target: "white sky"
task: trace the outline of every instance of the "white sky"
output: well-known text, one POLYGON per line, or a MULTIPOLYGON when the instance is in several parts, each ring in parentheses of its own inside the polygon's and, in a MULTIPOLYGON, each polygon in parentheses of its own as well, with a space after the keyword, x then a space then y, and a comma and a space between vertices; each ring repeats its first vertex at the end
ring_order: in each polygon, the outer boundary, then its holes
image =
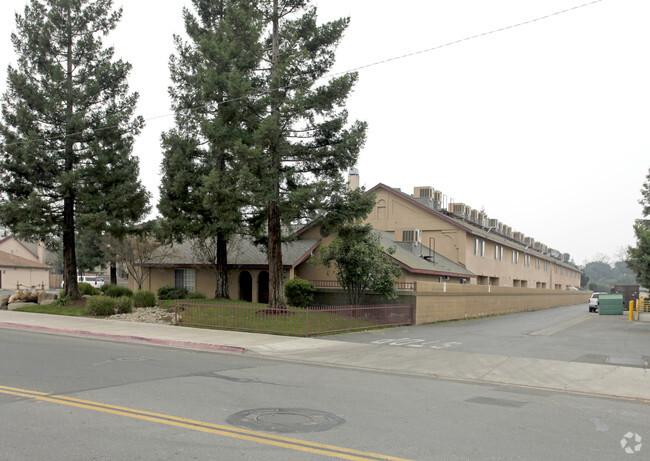
MULTIPOLYGON (((602 253, 614 259, 622 248, 634 243, 632 224, 641 215, 640 190, 650 165, 650 2, 646 0, 605 0, 567 13, 360 71, 360 80, 348 104, 351 118, 369 122, 368 140, 358 163, 362 185, 370 188, 381 182, 412 194, 414 186, 433 186, 455 201, 481 209, 518 231, 562 252, 569 252, 579 265, 602 253)), ((337 54, 336 72, 430 48, 541 17, 582 4, 589 0, 409 0, 402 2, 382 0, 316 0, 322 21, 350 15, 351 24, 337 54)), ((173 125, 167 89, 169 84, 168 59, 173 50, 171 34, 183 32, 181 10, 190 0, 115 0, 124 7, 123 21, 105 42, 116 46, 116 55, 132 63, 131 89, 140 93, 138 112, 149 120, 134 149, 140 160, 141 178, 157 204, 161 162, 160 133, 173 125)), ((15 29, 14 12, 22 12, 27 0, 1 0, 0 11, 0 93, 6 90, 6 66, 15 60, 9 34, 15 29)))

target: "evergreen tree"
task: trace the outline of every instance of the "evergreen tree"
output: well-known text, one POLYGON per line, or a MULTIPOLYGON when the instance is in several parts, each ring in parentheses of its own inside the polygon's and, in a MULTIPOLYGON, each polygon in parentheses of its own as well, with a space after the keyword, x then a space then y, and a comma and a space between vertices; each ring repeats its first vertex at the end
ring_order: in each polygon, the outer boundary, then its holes
POLYGON ((335 50, 350 21, 345 18, 319 25, 317 21, 316 8, 309 6, 308 0, 265 0, 258 3, 269 33, 264 41, 263 67, 260 73, 263 91, 258 99, 259 125, 255 134, 255 147, 244 151, 252 201, 251 228, 258 242, 266 244, 269 264, 269 308, 274 309, 284 307, 281 242, 290 233, 292 225, 314 217, 318 213, 327 213, 334 197, 343 195, 346 187, 342 173, 356 164, 359 152, 365 141, 366 124, 362 122, 347 124, 348 113, 343 106, 357 80, 357 73, 351 73, 331 78, 328 82, 318 84, 319 79, 325 76, 334 63, 335 50))
POLYGON ((337 280, 345 291, 350 305, 359 305, 363 295, 369 292, 379 294, 389 299, 398 296, 394 281, 401 275, 401 268, 388 256, 395 252, 395 248, 384 249, 381 245, 379 235, 373 232, 371 225, 349 224, 339 229, 336 236, 330 245, 320 248, 320 257, 315 261, 328 267, 335 266, 337 280))
POLYGON ((23 15, 16 15, 17 32, 11 36, 18 58, 18 66, 8 68, 8 89, 2 100, 0 179, 0 221, 23 239, 40 239, 52 246, 58 236, 63 240, 65 296, 78 297, 76 271, 75 233, 87 229, 120 234, 127 223, 138 220, 147 211, 148 195, 138 180, 138 163, 132 152, 134 137, 143 127, 143 118, 134 116, 138 94, 129 93, 127 79, 131 66, 120 60, 113 60, 113 49, 103 47, 102 39, 115 28, 121 16, 121 10, 112 11, 112 0, 31 0, 23 15))
POLYGON ((197 248, 202 248, 207 252, 201 260, 209 260, 216 269, 216 298, 228 298, 227 256, 228 240, 240 229, 245 195, 239 186, 237 146, 251 144, 256 121, 251 110, 257 69, 261 53, 261 27, 260 16, 253 2, 248 0, 192 0, 195 15, 188 9, 183 10, 186 31, 190 42, 184 42, 179 36, 175 36, 176 54, 170 58, 170 68, 173 85, 170 89, 176 120, 176 127, 163 135, 164 160, 159 210, 166 219, 165 228, 166 239, 181 241, 187 238, 193 239, 197 248))
POLYGON ((645 219, 638 219, 634 226, 634 230, 637 242, 635 247, 629 247, 627 252, 628 258, 626 262, 629 268, 633 270, 637 275, 637 282, 646 288, 650 287, 650 218, 650 188, 650 169, 649 171, 646 180, 641 191, 643 197, 638 201, 643 207, 642 213, 645 219))

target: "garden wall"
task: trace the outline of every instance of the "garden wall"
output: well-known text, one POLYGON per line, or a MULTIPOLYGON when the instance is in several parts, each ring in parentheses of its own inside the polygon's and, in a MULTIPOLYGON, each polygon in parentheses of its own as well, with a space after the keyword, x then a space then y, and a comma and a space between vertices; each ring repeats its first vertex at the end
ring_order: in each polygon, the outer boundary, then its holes
POLYGON ((416 310, 415 317, 415 324, 421 324, 449 320, 477 317, 534 310, 587 303, 592 292, 560 290, 486 286, 418 282, 417 289, 414 293, 416 310))
MULTIPOLYGON (((415 324, 423 324, 442 321, 520 312, 587 303, 592 292, 527 288, 501 287, 450 283, 418 282, 415 291, 400 291, 397 299, 389 300, 377 295, 367 295, 362 298, 362 305, 403 304, 415 305, 415 324)), ((337 289, 319 288, 314 299, 314 305, 333 306, 347 304, 347 299, 343 290, 337 289)))

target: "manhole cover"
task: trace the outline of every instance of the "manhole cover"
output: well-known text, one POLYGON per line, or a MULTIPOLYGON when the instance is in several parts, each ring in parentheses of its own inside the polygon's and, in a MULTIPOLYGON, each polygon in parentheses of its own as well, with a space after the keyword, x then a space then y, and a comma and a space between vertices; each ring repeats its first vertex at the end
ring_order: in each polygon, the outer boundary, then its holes
POLYGON ((345 420, 333 414, 316 410, 297 408, 265 408, 261 409, 246 410, 236 413, 227 418, 227 422, 235 426, 256 430, 260 430, 269 432, 284 433, 313 432, 324 431, 328 430, 345 422, 345 420))

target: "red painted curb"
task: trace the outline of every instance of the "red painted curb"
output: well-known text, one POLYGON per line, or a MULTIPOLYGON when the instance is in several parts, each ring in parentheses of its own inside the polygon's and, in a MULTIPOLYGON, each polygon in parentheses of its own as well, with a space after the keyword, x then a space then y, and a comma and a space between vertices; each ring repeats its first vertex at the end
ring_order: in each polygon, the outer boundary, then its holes
POLYGON ((94 337, 114 340, 118 341, 133 342, 191 349, 217 351, 237 353, 244 353, 247 349, 240 347, 197 342, 178 340, 174 340, 126 335, 113 334, 89 331, 29 325, 6 322, 0 322, 0 327, 34 331, 75 336, 94 337))

